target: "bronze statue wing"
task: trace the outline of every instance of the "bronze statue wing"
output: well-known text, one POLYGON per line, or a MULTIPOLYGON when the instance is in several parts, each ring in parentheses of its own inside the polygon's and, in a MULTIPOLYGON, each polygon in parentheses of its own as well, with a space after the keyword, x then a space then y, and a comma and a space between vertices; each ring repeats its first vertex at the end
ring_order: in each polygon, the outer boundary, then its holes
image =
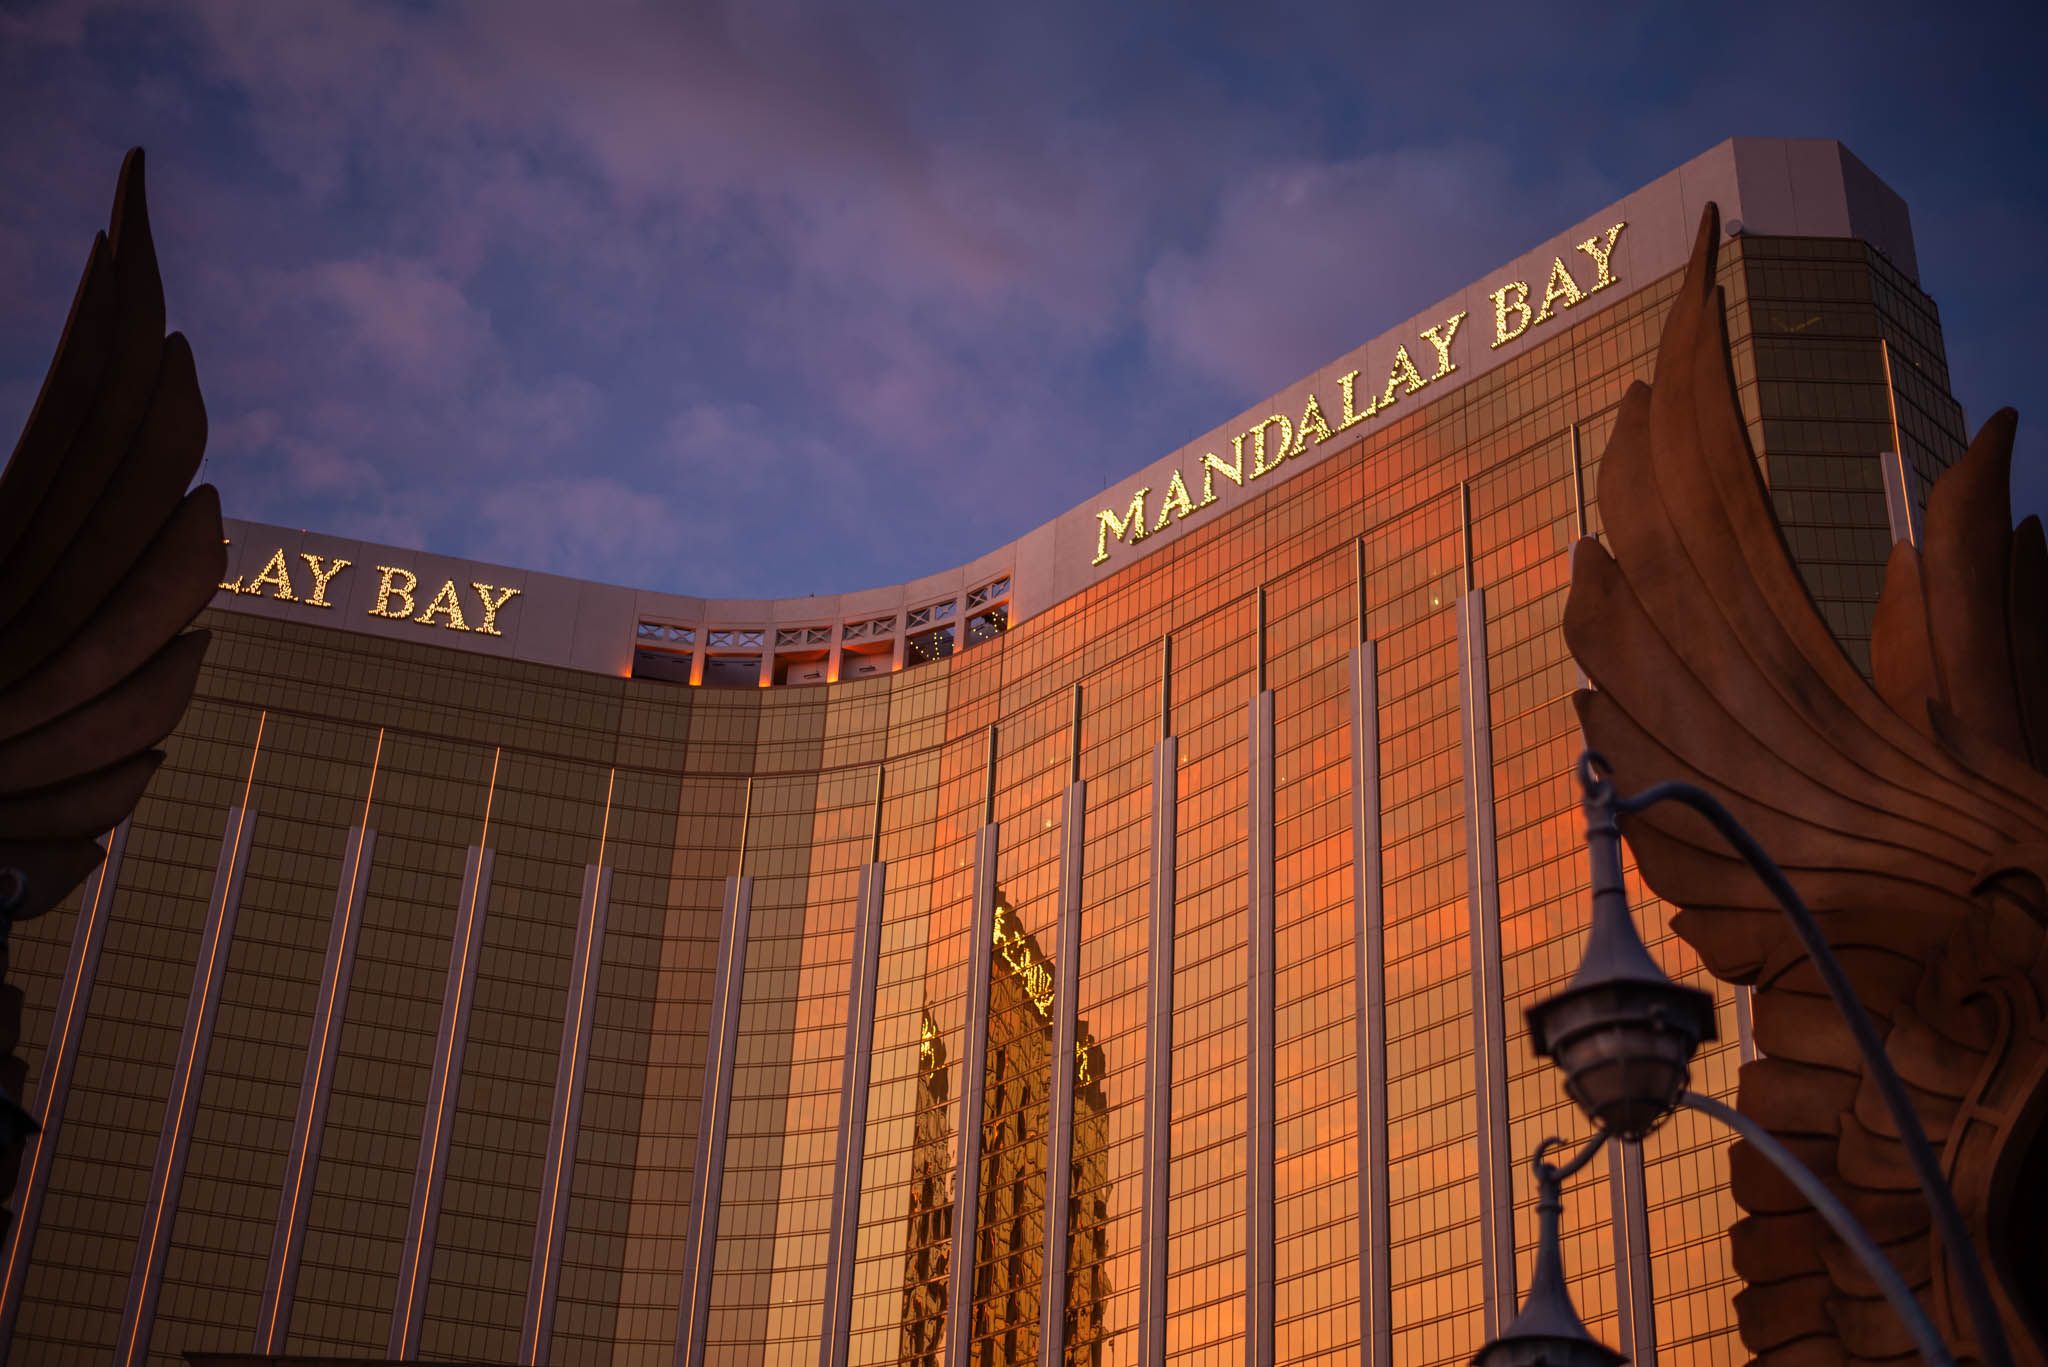
MULTIPOLYGON (((1631 387, 1598 472, 1598 492, 1611 553, 1590 539, 1577 546, 1564 630, 1573 652, 1597 686, 1577 698, 1589 737, 1611 759, 1624 789, 1664 777, 1687 778, 1713 789, 1764 838, 1820 914, 1872 916, 1895 904, 1913 909, 1880 945, 1907 955, 1946 918, 1968 915, 1975 878, 1995 851, 2048 838, 2048 784, 2029 769, 1990 784, 1922 726, 1910 725, 1864 681, 1816 611, 1781 536, 1737 405, 1719 288, 1713 278, 1718 221, 1710 210, 1664 335, 1654 384, 1631 387)), ((1645 877, 1680 893, 1679 927, 1718 976, 1755 982, 1775 951, 1793 949, 1767 899, 1695 818, 1662 810, 1632 818, 1629 834, 1645 877)))
POLYGON ((173 729, 191 698, 206 645, 206 632, 183 630, 206 604, 224 572, 225 554, 217 495, 209 485, 187 490, 204 450, 206 422, 190 349, 181 334, 164 335, 165 303, 144 200, 143 156, 137 148, 123 162, 108 233, 96 235, 58 349, 13 455, 0 476, 0 864, 23 870, 28 886, 16 919, 37 915, 67 894, 101 857, 96 840, 130 812, 163 756, 153 747, 173 729))
POLYGON ((1890 707, 1929 736, 2009 778, 2016 765, 2034 773, 2048 771, 2048 554, 2039 517, 2029 517, 2016 528, 2011 523, 2010 478, 2017 414, 2010 407, 1991 415, 1963 457, 1930 491, 1922 548, 1900 541, 1891 551, 1873 633, 1874 686, 1890 707))
MULTIPOLYGON (((2048 780, 2026 760, 2046 710, 2014 678, 2006 577, 2042 574, 2038 527, 2010 564, 2000 543, 1936 497, 1929 516, 1927 576, 1946 585, 1998 580, 1994 612, 1931 614, 1895 556, 1873 643, 1880 691, 1865 681, 1817 612, 1782 537, 1739 409, 1715 264, 1721 227, 1710 207, 1663 335, 1654 381, 1627 392, 1597 477, 1608 549, 1589 539, 1577 545, 1564 631, 1594 687, 1576 698, 1589 743, 1610 759, 1623 792, 1678 778, 1712 789, 1779 859, 1818 917, 1923 1105, 1937 1147, 1986 1065, 1982 1021, 1959 1005, 1970 992, 1969 956, 1995 939, 2024 954, 2010 917, 1993 926, 1979 888, 2016 851, 2048 846, 2048 780)), ((1769 895, 1698 818, 1672 804, 1628 818, 1624 828, 1646 883, 1678 909, 1672 924, 1718 978, 1755 985, 1757 1042, 1766 1057, 1742 1070, 1742 1109, 1772 1127, 1858 1210, 1918 1286, 1938 1282, 1923 1204, 1849 1036, 1769 895)), ((1792 1189, 1739 1145, 1732 1160, 1736 1198, 1748 1213, 1733 1235, 1737 1269, 1751 1285, 1737 1300, 1745 1338, 1764 1361, 1876 1361, 1912 1352, 1903 1330, 1792 1189)), ((2002 418, 1977 443, 1997 446, 2002 418)))

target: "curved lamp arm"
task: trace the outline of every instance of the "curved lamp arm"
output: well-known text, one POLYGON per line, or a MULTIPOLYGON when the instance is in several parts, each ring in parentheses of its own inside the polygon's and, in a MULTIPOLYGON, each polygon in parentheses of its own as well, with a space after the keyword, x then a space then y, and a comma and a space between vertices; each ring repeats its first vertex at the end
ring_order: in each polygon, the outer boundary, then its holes
POLYGON ((1592 1136, 1569 1161, 1561 1167, 1548 1162, 1548 1154, 1554 1149, 1562 1148, 1567 1141, 1552 1135, 1539 1143, 1531 1161, 1541 1190, 1545 1185, 1560 1189, 1563 1182, 1583 1168, 1611 1137, 1607 1132, 1601 1131, 1592 1136))
POLYGON ((1825 1219, 1839 1238, 1856 1254, 1914 1338, 1918 1351, 1929 1367, 1955 1367, 1954 1358, 1913 1293, 1873 1239, 1821 1179, 1765 1128, 1740 1112, 1712 1098, 1688 1091, 1681 1096, 1680 1105, 1713 1117, 1734 1130, 1784 1174, 1825 1219))
POLYGON ((1676 801, 1706 818, 1766 886, 1781 906, 1845 1020, 1896 1125, 1963 1291, 1980 1351, 1988 1367, 2011 1367, 2012 1357, 1978 1254, 1918 1115, 1888 1057, 1872 1023, 1813 916, 1780 867, 1722 803, 1703 789, 1684 782, 1661 782, 1627 798, 1614 792, 1605 759, 1589 751, 1581 760, 1582 779, 1593 801, 1606 801, 1617 815, 1639 812, 1666 801, 1676 801))

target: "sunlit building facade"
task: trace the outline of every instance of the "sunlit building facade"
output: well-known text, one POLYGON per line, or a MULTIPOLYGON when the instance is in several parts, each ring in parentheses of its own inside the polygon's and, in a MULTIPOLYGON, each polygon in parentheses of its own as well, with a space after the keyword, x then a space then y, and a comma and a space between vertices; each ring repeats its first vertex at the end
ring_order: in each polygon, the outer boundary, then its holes
MULTIPOLYGON (((1830 625, 1861 664, 1884 555, 1963 436, 1903 203, 1836 143, 1739 140, 1716 147, 1012 544, 958 569, 883 590, 783 601, 720 601, 601 585, 237 522, 199 693, 150 791, 78 896, 14 934, 34 1139, 0 1276, 0 1338, 17 1364, 239 1363, 280 1358, 640 1365, 1463 1363, 1511 1315, 1534 1254, 1530 1156, 1544 1136, 1586 1132, 1520 1021, 1577 963, 1586 918, 1570 661, 1559 630, 1572 542, 1600 532, 1599 459, 1625 388, 1644 379, 1703 205, 1717 201, 1730 231, 1721 267, 1741 403, 1789 542, 1830 625)), ((1643 1364, 1738 1363, 1724 1140, 1684 1113, 1638 1150, 1610 1149, 1566 1189, 1570 1289, 1593 1331, 1643 1364)), ((1645 936, 1671 972, 1718 995, 1721 1037, 1695 1064, 1695 1086, 1727 1098, 1756 1047, 1740 996, 1706 978, 1645 895, 1645 936)))

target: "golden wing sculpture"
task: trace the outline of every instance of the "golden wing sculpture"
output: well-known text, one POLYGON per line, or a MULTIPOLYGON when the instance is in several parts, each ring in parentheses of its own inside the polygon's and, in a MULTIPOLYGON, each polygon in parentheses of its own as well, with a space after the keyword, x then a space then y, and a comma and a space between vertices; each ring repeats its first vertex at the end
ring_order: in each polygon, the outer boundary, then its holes
MULTIPOLYGON (((164 755, 153 747, 176 726, 192 695, 206 645, 206 632, 184 630, 209 600, 226 568, 218 497, 209 485, 187 490, 205 448, 206 422, 190 349, 181 334, 164 335, 165 303, 144 200, 143 157, 139 148, 122 164, 109 231, 96 237, 48 374, 0 481, 0 867, 10 871, 0 894, 9 921, 37 916, 61 900, 99 863, 102 837, 130 813, 164 755)), ((0 988, 0 1042, 11 1053, 19 1029, 20 989, 0 988)), ((0 1089, 18 1101, 21 1064, 10 1056, 0 1064, 0 1089)), ((0 1154, 19 1141, 18 1133, 0 1133, 0 1154)), ((26 1119, 16 1107, 10 1118, 16 1131, 26 1119)))
MULTIPOLYGON (((2048 557, 2038 519, 2011 528, 2008 486, 2014 414, 1996 414, 1931 493, 1922 548, 1895 546, 1874 622, 1874 687, 1835 643, 1786 549, 1738 407, 1715 263, 1721 226, 1710 206, 1662 338, 1653 383, 1630 388, 1598 475, 1607 547, 1589 538, 1576 547, 1564 632, 1593 686, 1576 697, 1589 745, 1607 755, 1623 792, 1678 778, 1714 791, 1774 854, 1818 917, 1902 1074, 1990 1271, 2017 1363, 2048 1363, 2048 887, 2048 557)), ((1977 1357, 1967 1313, 1888 1113, 1823 985, 1769 895, 1697 816, 1670 803, 1623 820, 1645 882, 1678 910, 1672 924, 1718 978, 1754 986, 1758 1060, 1740 1070, 1740 1108, 1782 1138, 1843 1198, 1929 1307, 1959 1362, 1977 1357)), ((1733 1194, 1745 1213, 1732 1232, 1741 1334, 1761 1363, 1801 1365, 1912 1360, 1912 1342, 1873 1284, 1778 1172, 1738 1143, 1731 1156, 1733 1194)))

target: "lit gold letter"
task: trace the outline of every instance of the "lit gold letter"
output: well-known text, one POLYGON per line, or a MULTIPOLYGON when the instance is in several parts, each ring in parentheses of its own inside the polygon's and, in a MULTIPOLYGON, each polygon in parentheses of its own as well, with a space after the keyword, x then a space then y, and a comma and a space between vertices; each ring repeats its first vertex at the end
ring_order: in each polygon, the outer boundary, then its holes
POLYGON ((1163 530, 1167 524, 1170 514, 1185 518, 1193 509, 1192 502, 1181 472, 1175 469, 1163 498, 1162 505, 1152 530, 1156 531, 1163 530))
POLYGON ((1259 477, 1277 467, 1286 456, 1292 440, 1292 425, 1284 415, 1274 414, 1256 424, 1237 439, 1240 460, 1242 455, 1241 441, 1248 435, 1253 441, 1253 478, 1259 477), (1266 462, 1266 430, 1276 424, 1281 432, 1277 448, 1278 453, 1270 466, 1266 462))
POLYGON ((369 609, 369 614, 389 619, 404 619, 411 617, 414 607, 413 593, 418 583, 416 574, 404 568, 379 565, 380 581, 376 600, 369 609), (395 611, 390 609, 390 601, 395 597, 403 600, 403 606, 395 611), (401 575, 405 581, 401 584, 396 581, 401 575))
POLYGON ((437 614, 446 616, 448 620, 443 625, 449 629, 466 632, 471 629, 467 626, 454 582, 446 581, 425 610, 412 620, 418 623, 432 625, 437 614))
POLYGON ((1619 234, 1626 226, 1626 222, 1619 222, 1605 230, 1604 242, 1598 236, 1577 245, 1576 249, 1589 255, 1596 263, 1598 277, 1587 293, 1598 292, 1615 282, 1610 263, 1611 253, 1619 234))
POLYGON ((1342 401, 1342 419, 1336 431, 1341 432, 1373 416, 1378 406, 1376 401, 1369 402, 1363 413, 1355 412, 1355 384, 1360 372, 1355 370, 1339 378, 1342 401))
POLYGON ((1388 382, 1377 406, 1383 407, 1393 403, 1396 397, 1396 386, 1405 384, 1405 392, 1411 394, 1419 391, 1425 383, 1414 365, 1404 345, 1398 348, 1391 368, 1388 382))
POLYGON ((1540 310, 1533 321, 1540 324, 1553 316, 1553 304, 1562 299, 1564 309, 1576 305, 1584 296, 1560 257, 1554 258, 1553 269, 1546 287, 1540 310))
MULTIPOLYGON (((243 583, 241 575, 231 580, 222 580, 217 586, 219 590, 240 594, 243 590, 243 583)), ((223 547, 232 546, 231 539, 223 537, 223 547)))
POLYGON ((1286 453, 1290 456, 1301 454, 1309 444, 1312 429, 1314 434, 1314 442, 1318 444, 1332 436, 1331 431, 1320 409, 1319 402, 1315 394, 1311 392, 1301 418, 1293 443, 1286 453))
POLYGON ((1492 293, 1495 305, 1496 323, 1496 339, 1492 347, 1497 348, 1520 336, 1530 324, 1531 311, 1527 303, 1529 288, 1525 282, 1513 281, 1492 293), (1511 311, 1519 313, 1519 320, 1510 332, 1508 325, 1508 316, 1511 311), (1510 291, 1516 291, 1516 300, 1511 304, 1506 297, 1510 291))
POLYGON ((283 550, 279 548, 275 551, 259 574, 250 580, 240 592, 260 596, 263 588, 267 586, 272 588, 277 599, 288 602, 297 601, 292 586, 283 550))
POLYGON ((1049 1018, 1053 999, 1052 973, 1041 963, 1034 963, 1024 972, 1024 985, 1035 1009, 1042 1018, 1049 1018))
POLYGON ((1149 485, 1136 491, 1124 518, 1119 518, 1111 509, 1098 510, 1098 550, 1090 565, 1099 565, 1108 559, 1106 544, 1111 536, 1128 544, 1135 544, 1149 534, 1143 501, 1149 493, 1149 485))
POLYGON ((1442 378, 1457 368, 1451 357, 1451 344, 1460 324, 1467 313, 1462 311, 1445 322, 1425 330, 1421 335, 1433 345, 1437 353, 1438 367, 1430 377, 1430 381, 1442 378))
POLYGON ((1197 508, 1206 507, 1215 502, 1216 496, 1213 485, 1213 475, 1219 471, 1240 487, 1244 483, 1242 444, 1236 449, 1236 462, 1228 465, 1213 453, 1205 453, 1203 460, 1203 482, 1204 496, 1197 508))
POLYGON ((334 576, 353 562, 338 557, 324 567, 321 558, 317 554, 301 551, 301 557, 308 565, 314 577, 312 593, 306 600, 309 605, 324 608, 333 606, 325 596, 327 587, 334 576))
POLYGON ((478 633, 496 636, 503 635, 495 626, 497 614, 510 600, 521 593, 521 589, 510 587, 499 588, 482 582, 472 581, 472 586, 479 595, 484 610, 482 619, 475 629, 478 633))

